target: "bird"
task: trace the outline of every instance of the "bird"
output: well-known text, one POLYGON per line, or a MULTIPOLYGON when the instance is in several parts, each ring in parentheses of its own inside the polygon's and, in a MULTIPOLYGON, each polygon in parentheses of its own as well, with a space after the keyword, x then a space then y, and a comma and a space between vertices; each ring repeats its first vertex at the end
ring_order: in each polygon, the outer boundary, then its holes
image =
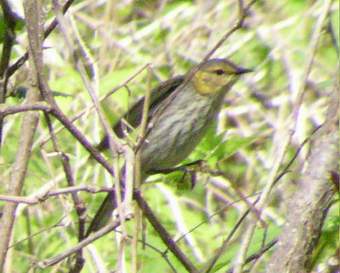
MULTIPOLYGON (((224 97, 241 75, 252 71, 252 69, 243 68, 224 58, 215 58, 203 62, 192 68, 187 74, 170 79, 160 84, 151 91, 145 138, 140 147, 141 176, 143 181, 150 175, 175 166, 188 157, 203 137, 211 124, 216 118, 224 102, 224 97)), ((141 98, 131 108, 115 125, 113 129, 118 137, 124 137, 128 128, 137 128, 141 125, 143 107, 145 98, 141 98)), ((104 225, 110 217, 116 205, 114 193, 110 192, 107 196, 100 207, 87 230, 87 234, 96 231, 104 225)), ((105 136, 96 148, 101 151, 109 148, 109 137, 105 136)))

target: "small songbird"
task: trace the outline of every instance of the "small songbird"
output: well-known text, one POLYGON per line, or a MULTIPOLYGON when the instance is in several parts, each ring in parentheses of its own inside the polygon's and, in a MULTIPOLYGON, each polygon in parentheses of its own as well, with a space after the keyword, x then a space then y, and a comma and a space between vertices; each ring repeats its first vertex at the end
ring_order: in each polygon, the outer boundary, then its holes
MULTIPOLYGON (((178 76, 162 83, 151 92, 150 102, 148 114, 148 122, 146 130, 145 139, 140 147, 141 161, 141 169, 143 180, 150 174, 167 169, 175 166, 183 160, 187 158, 200 141, 206 132, 209 126, 216 117, 223 103, 225 95, 242 74, 253 71, 252 70, 239 67, 226 59, 211 59, 193 68, 190 72, 183 76, 178 76)), ((124 137, 125 120, 129 125, 129 127, 137 128, 141 123, 144 98, 138 101, 118 123, 114 126, 114 130, 119 137, 124 137)), ((116 205, 114 194, 110 192, 99 209, 88 229, 87 234, 100 228, 107 221, 116 205)), ((98 146, 98 150, 106 150, 109 146, 108 138, 106 135, 98 146)))

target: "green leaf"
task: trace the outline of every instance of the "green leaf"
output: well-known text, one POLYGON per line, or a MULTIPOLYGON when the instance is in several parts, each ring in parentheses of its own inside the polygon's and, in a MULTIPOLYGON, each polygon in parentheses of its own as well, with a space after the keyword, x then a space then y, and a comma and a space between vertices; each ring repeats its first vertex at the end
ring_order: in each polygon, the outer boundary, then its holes
POLYGON ((191 156, 189 162, 202 159, 207 160, 208 163, 212 165, 216 164, 220 160, 228 158, 235 154, 238 150, 243 149, 247 147, 256 141, 257 137, 253 136, 250 137, 232 136, 225 140, 223 134, 217 135, 214 128, 211 128, 197 148, 191 156))

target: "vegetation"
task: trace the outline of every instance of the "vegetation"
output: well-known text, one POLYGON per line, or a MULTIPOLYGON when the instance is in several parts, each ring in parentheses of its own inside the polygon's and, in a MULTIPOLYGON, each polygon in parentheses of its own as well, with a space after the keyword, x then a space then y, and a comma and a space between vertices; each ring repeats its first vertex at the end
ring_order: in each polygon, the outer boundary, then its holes
MULTIPOLYGON (((313 240, 295 239, 307 244, 306 251, 290 254, 302 260, 304 272, 335 272, 334 261, 339 253, 338 231, 339 225, 339 149, 339 110, 340 85, 339 80, 340 28, 339 1, 290 0, 286 1, 159 1, 94 1, 74 0, 65 15, 61 14, 62 1, 41 1, 45 29, 57 15, 58 25, 43 42, 43 66, 33 69, 32 58, 19 67, 12 65, 24 55, 30 43, 28 31, 19 10, 3 0, 0 27, 2 50, 0 69, 1 83, 0 118, 1 140, 0 167, 0 206, 4 212, 0 222, 8 223, 6 206, 15 204, 15 222, 4 266, 3 255, 0 265, 4 272, 188 272, 192 263, 191 272, 241 272, 269 272, 269 263, 280 264, 274 257, 278 255, 277 239, 294 242, 294 230, 288 238, 285 222, 301 227, 299 212, 308 208, 317 210, 307 216, 305 234, 312 233, 313 240), (108 172, 109 167, 118 170, 126 160, 131 165, 135 161, 128 158, 136 146, 139 132, 118 143, 124 150, 119 154, 105 151, 106 167, 99 163, 97 154, 89 158, 105 131, 105 123, 114 124, 136 100, 162 81, 187 72, 211 53, 216 57, 227 57, 241 66, 255 70, 243 77, 226 96, 224 106, 217 120, 197 148, 176 172, 151 176, 141 187, 143 199, 185 256, 182 260, 177 253, 168 249, 173 242, 164 242, 164 232, 150 225, 150 216, 132 201, 120 213, 119 219, 132 218, 116 230, 99 238, 84 248, 59 260, 50 260, 76 246, 84 238, 84 229, 91 221, 106 194, 117 179, 108 172), (63 123, 51 100, 44 98, 47 105, 31 97, 45 88, 31 85, 39 82, 39 71, 47 83, 61 112, 68 121, 63 123), (28 159, 19 155, 32 128, 34 136, 28 159), (19 181, 18 161, 28 163, 21 187, 14 186, 13 181, 19 181), (40 115, 37 126, 24 127, 29 115, 40 115), (39 111, 18 111, 18 107, 34 104, 39 111), (315 195, 314 185, 320 185, 319 192, 325 194, 319 199, 315 195), (70 123, 80 131, 75 138, 70 123), (95 100, 100 100, 100 110, 93 107, 95 100), (82 137, 93 145, 85 147, 82 137), (220 40, 222 44, 212 51, 220 40), (314 231, 309 230, 309 220, 314 231)), ((29 12, 27 8, 25 17, 38 18, 38 9, 29 12)), ((10 238, 0 226, 0 241, 10 238)), ((1 254, 8 249, 0 243, 1 254)), ((278 272, 297 272, 292 268, 278 272)))

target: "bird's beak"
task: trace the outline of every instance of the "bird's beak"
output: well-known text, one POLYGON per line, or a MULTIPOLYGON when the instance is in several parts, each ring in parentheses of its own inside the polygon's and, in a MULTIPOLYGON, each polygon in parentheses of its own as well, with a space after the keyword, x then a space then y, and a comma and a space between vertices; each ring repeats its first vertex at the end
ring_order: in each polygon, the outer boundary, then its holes
POLYGON ((253 70, 251 69, 239 67, 237 67, 237 69, 235 73, 235 74, 239 75, 251 72, 253 72, 253 70))

